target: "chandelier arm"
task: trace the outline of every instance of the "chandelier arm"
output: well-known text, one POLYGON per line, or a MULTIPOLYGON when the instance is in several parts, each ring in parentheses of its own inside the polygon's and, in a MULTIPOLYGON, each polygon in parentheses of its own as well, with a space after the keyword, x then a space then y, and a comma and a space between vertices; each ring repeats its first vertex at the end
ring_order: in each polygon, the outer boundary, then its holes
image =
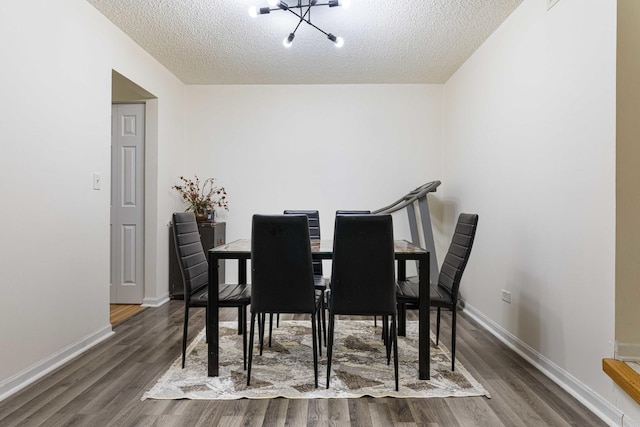
POLYGON ((281 8, 277 6, 275 7, 268 7, 269 11, 274 11, 287 10, 293 13, 297 16, 299 17, 302 16, 291 10, 294 9, 301 9, 306 7, 310 9, 311 7, 324 6, 330 6, 330 3, 320 3, 303 5, 299 2, 298 4, 293 6, 288 6, 288 4, 286 9, 281 8))
MULTIPOLYGON (((327 3, 306 4, 300 4, 292 6, 288 6, 289 9, 295 8, 296 9, 300 9, 308 7, 327 6, 331 5, 327 2, 327 3)), ((277 7, 272 10, 280 10, 280 8, 277 8, 277 7)))
POLYGON ((295 34, 300 25, 300 24, 305 20, 301 17, 298 22, 298 23, 292 33, 295 34))
POLYGON ((288 11, 295 15, 295 16, 299 18, 299 21, 293 32, 294 33, 296 32, 300 25, 303 21, 309 23, 310 25, 310 17, 309 19, 305 19, 308 13, 309 15, 310 13, 310 8, 302 15, 294 11, 289 8, 288 11))
POLYGON ((312 23, 308 20, 304 20, 304 22, 305 22, 316 29, 322 33, 327 36, 330 34, 326 32, 312 23))
POLYGON ((300 21, 296 27, 296 30, 294 30, 294 32, 296 31, 299 26, 302 21, 306 22, 309 25, 313 27, 325 35, 327 36, 330 34, 313 24, 310 20, 306 18, 306 16, 310 9, 303 15, 301 15, 295 11, 291 10, 292 8, 293 7, 289 7, 287 10, 296 16, 300 19, 300 21))
POLYGON ((290 7, 290 8, 286 10, 293 14, 302 21, 303 20, 305 20, 306 13, 303 15, 295 11, 290 7))

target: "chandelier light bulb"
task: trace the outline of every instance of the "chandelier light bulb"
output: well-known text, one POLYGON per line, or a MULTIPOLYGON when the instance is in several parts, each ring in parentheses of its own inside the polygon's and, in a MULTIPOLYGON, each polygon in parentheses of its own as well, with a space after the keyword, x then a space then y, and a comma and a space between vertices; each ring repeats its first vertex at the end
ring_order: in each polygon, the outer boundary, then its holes
POLYGON ((255 18, 256 18, 258 14, 258 10, 256 6, 250 6, 248 12, 250 17, 255 18))
POLYGON ((284 40, 283 38, 283 46, 287 48, 290 48, 295 37, 295 35, 294 33, 290 33, 284 40))
POLYGON ((344 45, 344 39, 341 37, 337 37, 334 35, 330 33, 327 36, 327 38, 333 42, 338 49, 344 45))
POLYGON ((340 0, 340 6, 344 8, 345 9, 349 8, 351 5, 351 0, 340 0))

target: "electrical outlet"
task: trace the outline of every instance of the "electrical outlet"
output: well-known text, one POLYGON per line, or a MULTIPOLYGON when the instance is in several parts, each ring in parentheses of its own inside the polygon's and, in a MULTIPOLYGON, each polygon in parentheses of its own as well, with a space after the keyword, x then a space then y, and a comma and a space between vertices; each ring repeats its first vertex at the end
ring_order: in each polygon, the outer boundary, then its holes
POLYGON ((551 9, 554 5, 558 3, 559 0, 547 0, 547 10, 551 9))
POLYGON ((502 292, 502 301, 503 301, 510 304, 512 300, 511 297, 511 292, 503 289, 502 292))

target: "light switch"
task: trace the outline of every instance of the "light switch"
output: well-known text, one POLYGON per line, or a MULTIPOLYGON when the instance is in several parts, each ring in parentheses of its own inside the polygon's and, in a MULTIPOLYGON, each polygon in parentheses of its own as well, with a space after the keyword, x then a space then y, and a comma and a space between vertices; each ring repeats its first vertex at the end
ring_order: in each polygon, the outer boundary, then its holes
POLYGON ((102 176, 102 174, 97 172, 94 172, 93 175, 93 189, 96 190, 101 190, 102 176))

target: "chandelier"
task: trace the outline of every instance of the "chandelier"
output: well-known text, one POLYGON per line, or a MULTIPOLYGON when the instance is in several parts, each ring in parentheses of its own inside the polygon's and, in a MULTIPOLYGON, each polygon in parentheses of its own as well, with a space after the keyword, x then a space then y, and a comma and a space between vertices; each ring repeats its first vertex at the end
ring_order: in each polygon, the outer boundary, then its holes
POLYGON ((299 27, 304 22, 316 29, 322 33, 339 48, 344 45, 344 41, 342 37, 337 37, 331 33, 328 33, 311 22, 311 11, 313 7, 324 6, 334 7, 339 6, 346 8, 350 7, 351 0, 328 0, 327 2, 321 3, 316 0, 305 0, 307 1, 298 0, 296 5, 289 5, 283 1, 275 0, 268 0, 269 6, 258 8, 254 6, 249 8, 249 15, 254 18, 260 15, 268 14, 274 11, 288 11, 297 17, 298 23, 294 29, 283 41, 283 45, 288 48, 292 46, 295 34, 299 27))

